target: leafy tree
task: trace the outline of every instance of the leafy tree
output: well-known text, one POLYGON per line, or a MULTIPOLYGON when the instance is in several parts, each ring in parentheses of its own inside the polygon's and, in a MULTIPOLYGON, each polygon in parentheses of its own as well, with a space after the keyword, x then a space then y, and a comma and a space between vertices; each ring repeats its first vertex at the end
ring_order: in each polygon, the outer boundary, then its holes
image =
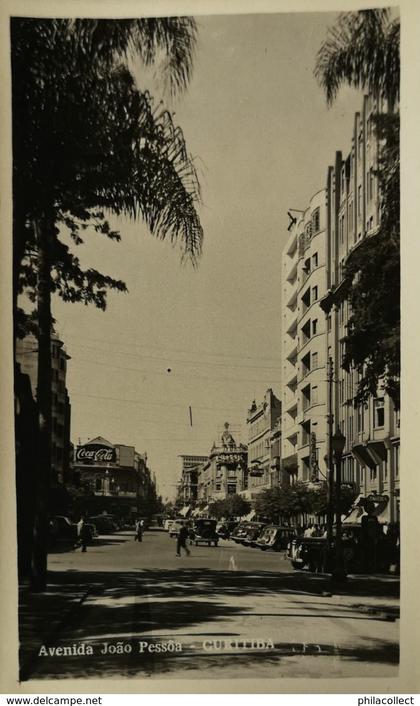
POLYGON ((93 231, 119 241, 120 235, 111 229, 105 214, 125 215, 135 220, 142 218, 156 237, 182 243, 182 256, 196 263, 201 251, 202 231, 196 207, 199 196, 199 188, 193 164, 187 152, 181 131, 174 127, 169 113, 155 108, 150 96, 138 89, 125 61, 128 52, 138 52, 146 64, 150 64, 161 49, 166 55, 166 72, 172 90, 185 86, 190 76, 195 43, 195 24, 188 18, 114 21, 82 20, 35 20, 16 18, 12 20, 13 187, 14 199, 14 308, 17 336, 27 321, 17 305, 19 292, 26 291, 38 306, 28 323, 37 328, 39 349, 37 397, 39 421, 37 517, 34 532, 33 585, 42 590, 46 584, 47 499, 51 461, 51 378, 50 339, 52 326, 51 295, 54 291, 66 301, 92 303, 104 310, 107 289, 126 290, 125 284, 93 269, 83 270, 78 259, 61 238, 61 229, 67 229, 74 244, 79 245, 93 231))
MULTIPOLYGON (((326 515, 328 510, 328 490, 327 483, 320 483, 318 489, 309 491, 309 498, 310 512, 316 515, 326 515)), ((351 507, 357 495, 357 491, 349 485, 341 484, 341 499, 340 508, 341 514, 347 514, 351 507)), ((337 507, 334 495, 332 505, 333 512, 336 512, 337 507)))
POLYGON ((228 519, 245 516, 251 511, 251 504, 241 496, 237 494, 227 495, 227 498, 213 502, 210 506, 210 511, 211 515, 218 519, 224 518, 228 519))
POLYGON ((371 395, 377 396, 379 386, 391 397, 397 410, 400 404, 400 194, 399 117, 395 107, 399 99, 400 81, 399 39, 400 33, 399 19, 390 20, 390 13, 386 8, 341 14, 336 24, 330 30, 318 54, 315 74, 326 93, 327 103, 332 104, 343 82, 367 91, 385 102, 387 111, 376 116, 376 131, 380 148, 378 171, 380 202, 380 223, 375 235, 364 238, 350 253, 344 268, 344 282, 336 296, 337 304, 346 299, 351 304, 351 313, 348 323, 343 366, 347 371, 354 367, 358 373, 358 387, 354 402, 356 406, 366 402, 371 395))
POLYGON ((399 165, 399 120, 397 115, 379 116, 377 123, 378 135, 383 142, 379 166, 380 208, 381 216, 379 228, 375 235, 364 239, 350 254, 344 268, 345 283, 341 296, 349 301, 351 309, 345 341, 345 352, 343 367, 348 371, 354 367, 359 373, 358 389, 355 399, 355 405, 365 403, 371 395, 376 396, 379 384, 393 401, 397 410, 400 405, 400 221, 399 208, 400 188, 399 165))

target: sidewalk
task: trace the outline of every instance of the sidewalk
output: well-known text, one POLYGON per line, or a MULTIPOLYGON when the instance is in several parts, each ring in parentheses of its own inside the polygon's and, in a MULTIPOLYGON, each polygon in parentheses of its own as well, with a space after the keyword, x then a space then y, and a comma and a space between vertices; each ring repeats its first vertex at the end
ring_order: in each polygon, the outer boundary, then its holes
POLYGON ((76 572, 74 583, 65 584, 55 583, 54 572, 49 572, 48 589, 43 593, 35 593, 31 591, 28 584, 24 584, 19 587, 19 632, 20 648, 19 652, 20 670, 20 679, 25 680, 28 671, 36 660, 40 649, 42 645, 47 646, 71 618, 72 613, 83 601, 89 592, 89 586, 78 584, 76 572))

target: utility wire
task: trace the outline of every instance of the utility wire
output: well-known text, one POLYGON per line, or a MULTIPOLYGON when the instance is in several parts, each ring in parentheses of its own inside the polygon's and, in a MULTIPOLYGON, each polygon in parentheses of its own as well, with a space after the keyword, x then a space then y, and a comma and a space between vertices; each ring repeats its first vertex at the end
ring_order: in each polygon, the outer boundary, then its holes
MULTIPOLYGON (((171 364, 176 363, 208 367, 237 368, 247 368, 263 370, 277 370, 280 365, 280 358, 277 365, 269 366, 247 365, 231 363, 224 363, 200 361, 194 361, 174 358, 169 355, 166 357, 147 356, 147 355, 125 352, 120 349, 116 349, 116 352, 128 357, 133 357, 137 359, 154 360, 166 362, 170 359, 171 364)), ((88 350, 98 351, 95 347, 77 343, 71 345, 73 346, 82 348, 83 350, 90 349, 88 350)), ((109 354, 107 351, 100 351, 104 353, 109 354)))
MULTIPOLYGON (((86 393, 75 391, 71 391, 71 397, 75 396, 86 397, 94 399, 99 399, 117 401, 128 402, 126 403, 142 404, 146 406, 155 406, 169 408, 176 408, 185 409, 186 405, 176 404, 169 405, 164 403, 156 403, 148 402, 145 404, 144 400, 122 398, 109 396, 91 395, 86 393)), ((193 405, 194 409, 199 410, 223 412, 235 412, 240 415, 238 408, 208 407, 193 405)))
MULTIPOLYGON (((178 377, 185 377, 196 380, 206 380, 212 382, 218 381, 223 382, 237 383, 242 382, 248 383, 281 384, 279 380, 256 379, 232 378, 208 377, 196 375, 190 375, 187 373, 173 373, 172 371, 171 376, 178 377)), ((88 359, 78 358, 79 362, 122 370, 126 372, 135 372, 147 375, 165 375, 165 372, 156 371, 120 366, 88 359)))
MULTIPOLYGON (((172 351, 180 353, 185 353, 191 355, 214 357, 235 358, 244 360, 267 361, 273 361, 278 362, 280 355, 279 357, 257 356, 239 355, 223 353, 213 353, 206 351, 195 350, 166 346, 151 346, 143 345, 130 341, 123 343, 120 341, 117 342, 103 339, 92 338, 83 336, 83 340, 94 342, 102 343, 113 346, 119 346, 123 345, 127 347, 151 350, 157 349, 162 351, 172 351)), ((79 345, 78 343, 70 345, 79 345)))

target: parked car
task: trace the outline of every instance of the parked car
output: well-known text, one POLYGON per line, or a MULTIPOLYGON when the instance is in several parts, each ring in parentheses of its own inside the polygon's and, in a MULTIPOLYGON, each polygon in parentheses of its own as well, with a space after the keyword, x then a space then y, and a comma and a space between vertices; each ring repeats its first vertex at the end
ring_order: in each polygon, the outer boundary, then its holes
POLYGON ((115 527, 118 531, 122 529, 123 527, 123 523, 120 518, 113 514, 108 513, 102 516, 110 520, 114 523, 115 527))
POLYGON ((292 568, 297 569, 302 569, 306 566, 312 571, 316 571, 322 564, 326 546, 326 539, 319 537, 304 537, 300 536, 295 538, 288 544, 286 557, 291 561, 292 568))
POLYGON ((222 539, 229 539, 231 535, 235 529, 238 525, 238 521, 222 521, 217 524, 216 528, 216 532, 218 536, 222 539))
POLYGON ((169 532, 169 531, 171 527, 175 521, 174 519, 166 518, 164 521, 163 526, 164 530, 169 532))
POLYGON ((78 536, 77 531, 77 525, 65 516, 57 515, 50 518, 49 523, 49 542, 51 547, 52 547, 58 544, 63 544, 74 545, 77 541, 78 536))
POLYGON ((117 531, 118 527, 115 523, 109 516, 105 515, 100 515, 94 516, 88 518, 87 522, 94 524, 99 534, 111 534, 117 531))
POLYGON ((194 543, 196 547, 200 544, 207 544, 209 547, 213 543, 216 548, 219 540, 219 537, 216 531, 217 521, 213 519, 197 519, 192 524, 190 535, 191 543, 194 543))
POLYGON ((268 549, 276 551, 279 551, 287 549, 289 542, 296 537, 296 532, 292 527, 275 525, 264 526, 263 530, 260 534, 256 543, 257 547, 264 551, 268 549))
POLYGON ((255 547, 258 539, 261 533, 265 527, 267 523, 257 522, 250 522, 247 530, 242 542, 243 546, 248 546, 255 547))
POLYGON ((249 525, 253 524, 248 521, 244 521, 239 523, 232 533, 230 537, 235 543, 242 543, 247 534, 249 525))

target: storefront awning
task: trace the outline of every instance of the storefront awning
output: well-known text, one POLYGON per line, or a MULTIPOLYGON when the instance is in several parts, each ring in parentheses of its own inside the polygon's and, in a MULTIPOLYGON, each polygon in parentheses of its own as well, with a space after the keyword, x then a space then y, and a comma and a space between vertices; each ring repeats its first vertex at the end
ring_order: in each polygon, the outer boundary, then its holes
POLYGON ((179 512, 179 516, 183 517, 187 517, 191 509, 191 507, 189 506, 184 506, 179 512))
POLYGON ((256 517, 256 513, 253 509, 249 514, 241 518, 245 521, 251 521, 256 517))
POLYGON ((387 496, 372 495, 365 497, 360 495, 356 500, 349 515, 342 520, 342 526, 353 524, 361 525, 362 521, 362 518, 368 515, 377 517, 379 524, 386 524, 390 522, 389 509, 389 497, 387 496), (369 512, 367 511, 367 505, 369 512))

